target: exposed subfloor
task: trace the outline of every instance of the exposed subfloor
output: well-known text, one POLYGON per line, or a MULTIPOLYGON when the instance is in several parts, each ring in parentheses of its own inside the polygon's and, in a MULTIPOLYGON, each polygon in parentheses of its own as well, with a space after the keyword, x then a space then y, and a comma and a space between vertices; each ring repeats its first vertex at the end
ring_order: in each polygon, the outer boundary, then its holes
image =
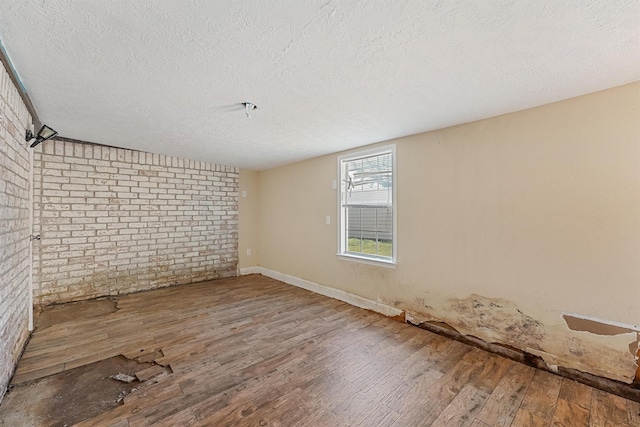
POLYGON ((0 425, 87 426, 199 425, 206 426, 332 426, 351 425, 374 426, 536 426, 555 425, 578 426, 640 426, 640 404, 487 352, 377 314, 258 275, 254 275, 45 308, 0 407, 0 425), (121 373, 137 377, 127 384, 109 377, 121 373))

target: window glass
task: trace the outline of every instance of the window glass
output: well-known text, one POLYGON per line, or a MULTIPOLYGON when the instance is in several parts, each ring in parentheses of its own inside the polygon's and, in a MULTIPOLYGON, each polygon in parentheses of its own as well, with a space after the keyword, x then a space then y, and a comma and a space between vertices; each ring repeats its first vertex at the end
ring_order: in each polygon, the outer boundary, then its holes
POLYGON ((374 151, 369 151, 341 157, 339 161, 341 189, 340 200, 340 243, 339 254, 349 256, 368 258, 375 260, 391 262, 395 261, 394 233, 395 225, 394 189, 394 161, 395 147, 391 146, 374 151))

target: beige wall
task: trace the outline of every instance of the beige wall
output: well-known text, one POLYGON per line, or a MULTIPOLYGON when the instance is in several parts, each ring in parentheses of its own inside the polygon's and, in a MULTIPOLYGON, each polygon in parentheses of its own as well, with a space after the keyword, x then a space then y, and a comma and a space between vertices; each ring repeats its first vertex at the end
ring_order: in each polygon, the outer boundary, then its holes
POLYGON ((337 259, 337 196, 330 183, 336 178, 336 154, 258 173, 259 201, 259 266, 404 308, 417 320, 442 320, 464 333, 518 347, 544 357, 547 362, 629 382, 636 371, 630 348, 637 348, 637 334, 602 335, 569 330, 560 312, 568 311, 612 321, 640 324, 640 83, 634 84, 503 116, 397 140, 398 265, 392 270, 337 259), (332 225, 325 225, 325 215, 331 215, 332 225))
POLYGON ((259 254, 258 209, 259 194, 258 193, 258 172, 241 169, 239 175, 239 220, 240 226, 239 230, 238 253, 239 262, 238 267, 240 270, 253 267, 258 265, 259 254), (247 255, 247 250, 251 251, 251 255, 247 255))

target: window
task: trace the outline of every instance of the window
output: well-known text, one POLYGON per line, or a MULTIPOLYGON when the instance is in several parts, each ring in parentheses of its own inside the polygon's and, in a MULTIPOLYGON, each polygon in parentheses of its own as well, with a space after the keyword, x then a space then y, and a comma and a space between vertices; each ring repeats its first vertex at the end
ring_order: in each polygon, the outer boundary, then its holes
POLYGON ((385 264, 394 264, 396 259, 396 249, 395 174, 395 145, 342 156, 338 159, 340 189, 340 245, 338 255, 370 262, 385 264))

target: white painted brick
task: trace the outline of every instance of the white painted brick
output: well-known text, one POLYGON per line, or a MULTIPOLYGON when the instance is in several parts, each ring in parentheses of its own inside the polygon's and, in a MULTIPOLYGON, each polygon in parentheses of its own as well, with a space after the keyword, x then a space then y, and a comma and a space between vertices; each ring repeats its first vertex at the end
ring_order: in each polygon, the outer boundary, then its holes
MULTIPOLYGON (((160 155, 96 146, 79 147, 74 143, 65 143, 65 154, 73 153, 73 157, 62 157, 56 147, 43 155, 42 170, 34 174, 39 217, 51 220, 41 226, 53 233, 62 231, 57 227, 74 227, 72 235, 60 235, 56 245, 43 242, 42 267, 60 267, 43 263, 57 260, 50 255, 71 257, 65 268, 73 276, 58 278, 45 277, 38 287, 39 302, 48 302, 87 298, 116 292, 127 292, 167 285, 179 277, 182 283, 234 275, 238 253, 226 250, 229 224, 221 220, 230 206, 237 211, 237 171, 229 174, 226 167, 160 155), (51 212, 59 213, 58 217, 48 218, 51 212), (55 183, 61 187, 47 188, 55 183), (51 210, 45 210, 48 203, 51 210)), ((230 246, 237 247, 235 240, 230 246)))
MULTIPOLYGON (((62 184, 62 185, 61 189, 65 190, 76 191, 86 191, 86 185, 72 184, 62 184)), ((43 187, 41 188, 48 188, 45 186, 50 185, 47 183, 43 183, 43 187)))
POLYGON ((30 173, 29 166, 29 150, 24 141, 24 133, 31 123, 31 119, 18 93, 4 67, 0 66, 0 133, 0 209, 3 213, 3 219, 0 223, 0 232, 3 242, 0 246, 0 271, 5 279, 0 287, 0 400, 2 400, 8 382, 28 336, 27 327, 28 317, 28 250, 30 243, 27 237, 30 233, 28 207, 29 200, 28 185, 30 173))

